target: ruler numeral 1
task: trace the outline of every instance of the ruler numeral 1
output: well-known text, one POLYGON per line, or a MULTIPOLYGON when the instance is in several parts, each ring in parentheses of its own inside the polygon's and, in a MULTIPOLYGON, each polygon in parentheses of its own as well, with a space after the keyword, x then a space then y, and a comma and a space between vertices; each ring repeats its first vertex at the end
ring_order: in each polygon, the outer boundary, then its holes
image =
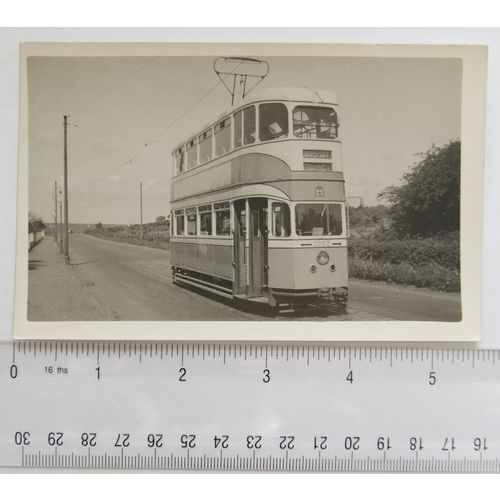
POLYGON ((100 366, 97 366, 95 370, 96 370, 97 374, 97 380, 100 380, 100 366))

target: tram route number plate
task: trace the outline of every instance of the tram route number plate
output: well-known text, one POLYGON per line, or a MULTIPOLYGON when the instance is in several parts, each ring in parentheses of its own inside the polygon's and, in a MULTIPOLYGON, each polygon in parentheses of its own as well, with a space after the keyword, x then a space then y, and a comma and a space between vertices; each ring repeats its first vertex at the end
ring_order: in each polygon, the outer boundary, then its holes
POLYGON ((106 468, 224 470, 339 471, 413 471, 500 472, 500 350, 480 350, 299 345, 52 342, 21 342, 0 345, 0 465, 4 467, 67 468, 106 468))

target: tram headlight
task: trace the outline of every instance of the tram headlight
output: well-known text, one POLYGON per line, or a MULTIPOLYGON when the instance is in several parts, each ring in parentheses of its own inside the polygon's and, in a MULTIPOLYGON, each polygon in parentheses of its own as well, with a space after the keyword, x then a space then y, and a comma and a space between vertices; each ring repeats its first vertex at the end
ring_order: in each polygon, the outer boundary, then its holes
POLYGON ((310 272, 315 273, 317 271, 317 267, 315 265, 311 265, 310 268, 310 272))
POLYGON ((322 251, 320 252, 319 252, 316 258, 318 264, 322 265, 326 265, 329 261, 329 255, 326 251, 322 251))

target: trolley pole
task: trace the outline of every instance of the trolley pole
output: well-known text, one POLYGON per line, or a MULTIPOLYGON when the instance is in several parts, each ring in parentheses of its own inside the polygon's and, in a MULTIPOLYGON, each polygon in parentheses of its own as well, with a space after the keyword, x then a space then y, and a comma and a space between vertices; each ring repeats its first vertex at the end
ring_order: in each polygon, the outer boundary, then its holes
POLYGON ((140 239, 143 240, 143 207, 142 188, 142 182, 140 182, 140 239))
POLYGON ((55 181, 54 196, 55 194, 55 208, 54 229, 54 241, 57 245, 58 241, 58 211, 57 190, 57 181, 55 181))
POLYGON ((60 239, 58 243, 59 247, 59 251, 62 255, 63 251, 64 242, 63 231, 63 214, 62 201, 60 201, 59 204, 60 217, 59 218, 60 222, 59 223, 59 237, 60 239))
POLYGON ((67 153, 67 135, 68 115, 64 115, 64 260, 66 264, 69 264, 69 227, 68 204, 68 176, 67 153))

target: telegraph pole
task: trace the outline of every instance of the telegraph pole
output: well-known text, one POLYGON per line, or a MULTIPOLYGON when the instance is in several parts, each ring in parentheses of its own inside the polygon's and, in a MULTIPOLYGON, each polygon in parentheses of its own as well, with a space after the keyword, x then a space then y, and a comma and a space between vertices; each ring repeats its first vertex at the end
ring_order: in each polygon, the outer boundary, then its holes
POLYGON ((67 154, 67 135, 68 115, 64 115, 64 260, 66 264, 69 264, 69 228, 68 205, 68 177, 67 154))
POLYGON ((140 183, 140 239, 143 240, 143 210, 142 191, 142 180, 140 183))
POLYGON ((63 251, 64 242, 63 231, 63 216, 62 201, 59 202, 60 220, 59 226, 60 232, 59 230, 60 236, 59 247, 59 251, 62 255, 63 251))
POLYGON ((54 240, 57 245, 58 241, 58 212, 57 191, 57 181, 55 181, 55 186, 54 190, 55 198, 55 209, 54 230, 54 240))

